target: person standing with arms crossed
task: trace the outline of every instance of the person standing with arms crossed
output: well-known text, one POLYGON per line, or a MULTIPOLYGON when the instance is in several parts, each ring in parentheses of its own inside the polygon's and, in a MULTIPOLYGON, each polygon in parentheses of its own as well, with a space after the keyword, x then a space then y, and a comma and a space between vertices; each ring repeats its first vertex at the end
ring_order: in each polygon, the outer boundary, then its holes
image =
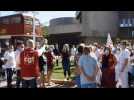
POLYGON ((87 45, 84 49, 84 53, 83 54, 80 58, 78 62, 80 69, 80 74, 81 88, 97 88, 97 87, 96 81, 97 73, 99 69, 97 65, 97 61, 92 57, 90 55, 90 51, 88 46, 87 45))

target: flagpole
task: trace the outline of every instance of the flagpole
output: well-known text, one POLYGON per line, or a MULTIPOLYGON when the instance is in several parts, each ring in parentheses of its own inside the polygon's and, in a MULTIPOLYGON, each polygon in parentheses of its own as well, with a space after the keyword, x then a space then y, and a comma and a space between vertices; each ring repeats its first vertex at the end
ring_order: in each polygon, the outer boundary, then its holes
POLYGON ((36 40, 35 27, 35 13, 33 11, 33 37, 34 45, 36 45, 36 40))

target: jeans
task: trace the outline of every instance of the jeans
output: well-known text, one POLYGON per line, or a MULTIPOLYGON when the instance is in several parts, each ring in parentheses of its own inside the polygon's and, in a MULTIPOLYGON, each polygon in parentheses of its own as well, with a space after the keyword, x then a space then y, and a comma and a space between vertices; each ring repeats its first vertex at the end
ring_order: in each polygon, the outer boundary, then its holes
POLYGON ((17 73, 16 85, 17 88, 20 88, 21 78, 21 74, 20 70, 17 70, 17 71, 16 75, 17 73))
POLYGON ((75 78, 75 82, 78 88, 80 88, 81 87, 80 82, 80 76, 78 74, 75 78))
POLYGON ((81 84, 81 88, 97 88, 97 87, 96 83, 91 83, 87 84, 81 84))
POLYGON ((68 73, 68 77, 69 76, 71 75, 70 68, 70 61, 68 59, 64 59, 62 62, 62 64, 64 72, 64 76, 66 77, 68 73))
POLYGON ((12 87, 12 83, 11 85, 12 81, 13 72, 12 68, 8 68, 6 69, 7 79, 7 87, 10 88, 12 87))
POLYGON ((37 83, 36 79, 26 80, 22 79, 22 88, 37 88, 37 83))

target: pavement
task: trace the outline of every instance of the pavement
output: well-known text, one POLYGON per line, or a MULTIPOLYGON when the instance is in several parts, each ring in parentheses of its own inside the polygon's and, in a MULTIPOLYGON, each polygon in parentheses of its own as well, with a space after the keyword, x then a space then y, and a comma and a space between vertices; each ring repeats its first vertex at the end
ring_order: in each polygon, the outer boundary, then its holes
MULTIPOLYGON (((76 88, 73 82, 72 81, 68 81, 56 80, 52 80, 52 83, 54 84, 48 85, 47 84, 46 82, 45 84, 45 88, 76 88)), ((0 83, 0 88, 6 88, 7 84, 6 80, 2 80, 0 83)), ((14 81, 12 82, 13 88, 15 88, 15 85, 16 81, 14 81)))

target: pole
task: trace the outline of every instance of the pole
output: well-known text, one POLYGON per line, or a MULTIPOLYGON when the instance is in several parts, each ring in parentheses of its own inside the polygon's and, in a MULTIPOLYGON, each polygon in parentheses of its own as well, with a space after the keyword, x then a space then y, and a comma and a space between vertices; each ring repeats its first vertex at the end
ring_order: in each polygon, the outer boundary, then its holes
POLYGON ((35 13, 33 11, 33 36, 34 46, 36 42, 36 38, 35 29, 35 13))

